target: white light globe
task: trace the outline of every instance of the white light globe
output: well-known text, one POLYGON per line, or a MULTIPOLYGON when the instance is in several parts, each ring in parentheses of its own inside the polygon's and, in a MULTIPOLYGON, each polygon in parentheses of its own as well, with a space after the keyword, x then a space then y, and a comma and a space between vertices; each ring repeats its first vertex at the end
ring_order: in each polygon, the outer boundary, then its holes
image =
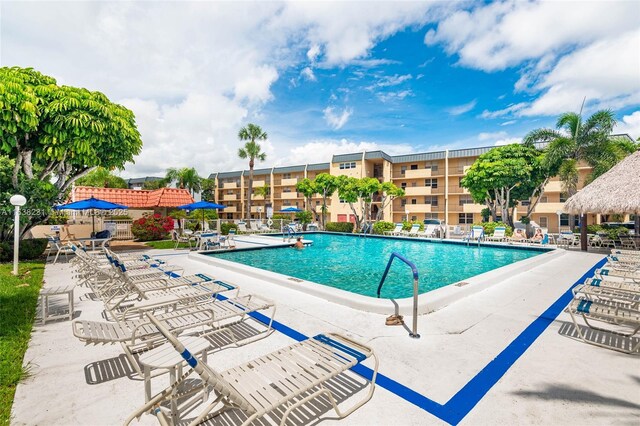
POLYGON ((13 196, 10 199, 10 203, 15 206, 23 206, 25 205, 27 201, 25 197, 21 195, 18 194, 13 196))

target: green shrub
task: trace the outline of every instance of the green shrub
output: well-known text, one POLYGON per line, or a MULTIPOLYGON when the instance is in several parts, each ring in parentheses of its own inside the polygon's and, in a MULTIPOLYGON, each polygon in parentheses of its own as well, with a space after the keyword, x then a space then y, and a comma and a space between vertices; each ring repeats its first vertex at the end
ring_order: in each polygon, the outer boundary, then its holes
POLYGON ((228 235, 230 229, 235 229, 237 233, 238 226, 237 224, 228 222, 222 222, 220 226, 222 235, 228 235))
MULTIPOLYGON (((603 228, 601 225, 597 224, 590 224, 592 225, 587 225, 587 233, 591 234, 595 234, 603 230, 603 228)), ((577 232, 580 232, 579 227, 577 232)))
POLYGON ((510 226, 503 222, 484 222, 482 223, 474 223, 473 226, 482 226, 484 230, 485 235, 493 235, 496 227, 505 227, 506 229, 505 235, 512 236, 514 230, 510 226))
POLYGON ((43 224, 48 225, 63 225, 67 223, 69 219, 69 218, 66 212, 58 211, 53 211, 49 217, 43 224))
POLYGON ((384 234, 384 233, 392 230, 395 228, 395 224, 391 222, 381 221, 374 223, 373 229, 373 233, 376 234, 384 234))
POLYGON ((309 211, 300 211, 302 212, 297 212, 295 216, 298 220, 303 226, 306 231, 306 225, 312 222, 313 217, 313 213, 309 211))
POLYGON ((167 239, 166 238, 169 232, 173 230, 174 224, 173 218, 169 217, 163 217, 159 214, 154 214, 152 215, 147 215, 133 222, 131 229, 133 236, 140 241, 154 241, 167 239))
POLYGON ((422 231, 424 230, 424 223, 416 221, 403 221, 403 230, 408 231, 412 228, 413 224, 419 224, 420 226, 419 230, 422 231))
MULTIPOLYGON (((46 238, 36 238, 32 239, 25 239, 20 241, 19 252, 19 260, 34 260, 40 258, 43 254, 47 246, 48 242, 46 238)), ((13 260, 13 245, 8 242, 2 242, 0 245, 0 262, 7 262, 13 260)))
POLYGON ((352 233, 354 228, 354 224, 350 222, 328 222, 325 227, 326 231, 334 232, 351 233, 352 233))

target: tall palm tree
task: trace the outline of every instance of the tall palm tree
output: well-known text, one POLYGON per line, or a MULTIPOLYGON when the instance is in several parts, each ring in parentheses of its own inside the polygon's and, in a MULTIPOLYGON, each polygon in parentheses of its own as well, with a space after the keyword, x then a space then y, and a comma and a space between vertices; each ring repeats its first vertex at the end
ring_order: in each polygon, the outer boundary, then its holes
MULTIPOLYGON (((549 142, 545 152, 545 160, 547 168, 558 171, 558 176, 567 195, 572 197, 577 191, 579 176, 578 167, 580 160, 592 166, 593 171, 587 180, 592 179, 603 173, 615 163, 611 158, 621 156, 620 141, 610 137, 616 122, 613 112, 609 110, 602 110, 595 113, 583 121, 581 114, 571 112, 562 114, 558 119, 555 129, 537 129, 527 134, 523 140, 525 144, 532 144, 536 142, 549 142)), ((586 234, 586 216, 583 216, 582 222, 586 234)))
POLYGON ((249 180, 247 194, 246 219, 251 219, 251 200, 253 181, 253 173, 255 160, 265 161, 267 153, 261 152, 261 147, 256 141, 268 139, 267 133, 265 132, 257 125, 250 123, 245 127, 239 130, 238 136, 241 141, 246 141, 244 147, 240 148, 238 152, 239 159, 249 159, 249 180))
POLYGON ((185 167, 180 169, 172 168, 167 169, 167 173, 165 179, 169 182, 176 181, 176 187, 189 190, 192 196, 201 190, 201 185, 202 179, 194 168, 189 168, 185 167))

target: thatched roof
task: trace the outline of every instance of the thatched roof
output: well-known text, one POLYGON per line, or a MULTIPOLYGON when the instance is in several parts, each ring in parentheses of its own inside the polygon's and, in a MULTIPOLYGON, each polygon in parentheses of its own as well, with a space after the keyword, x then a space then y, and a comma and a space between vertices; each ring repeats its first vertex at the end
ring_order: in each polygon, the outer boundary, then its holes
POLYGON ((591 183, 567 200, 564 207, 565 211, 573 214, 592 213, 608 214, 613 213, 633 213, 640 212, 640 150, 624 159, 607 172, 596 179, 591 183))

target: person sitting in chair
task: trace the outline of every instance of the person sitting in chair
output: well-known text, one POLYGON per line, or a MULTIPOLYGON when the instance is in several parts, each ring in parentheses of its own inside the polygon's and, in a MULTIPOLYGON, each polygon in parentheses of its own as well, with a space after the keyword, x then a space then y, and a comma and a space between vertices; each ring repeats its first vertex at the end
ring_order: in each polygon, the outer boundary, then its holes
POLYGON ((531 239, 532 242, 542 242, 544 236, 541 228, 537 228, 535 232, 535 233, 531 239))

